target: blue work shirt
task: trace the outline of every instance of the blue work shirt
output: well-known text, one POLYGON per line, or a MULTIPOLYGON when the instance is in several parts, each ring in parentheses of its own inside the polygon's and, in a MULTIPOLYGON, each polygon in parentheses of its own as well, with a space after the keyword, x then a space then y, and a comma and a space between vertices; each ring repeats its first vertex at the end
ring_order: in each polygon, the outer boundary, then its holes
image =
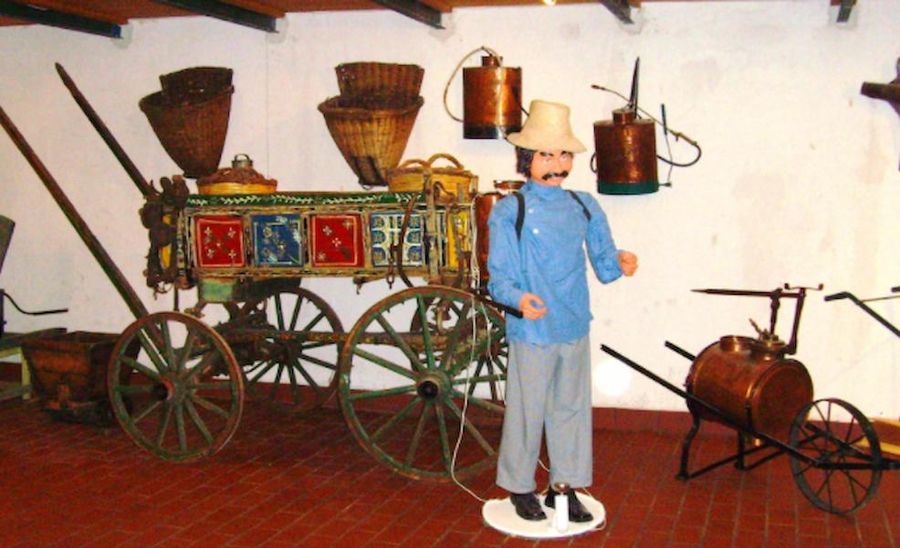
POLYGON ((580 204, 565 190, 557 186, 543 186, 529 179, 520 191, 525 201, 524 225, 518 242, 515 227, 519 205, 513 195, 499 201, 493 208, 489 218, 489 291, 496 301, 517 309, 522 296, 527 292, 535 294, 542 299, 549 311, 541 318, 534 321, 507 315, 507 338, 511 341, 522 341, 534 344, 548 344, 572 341, 588 335, 591 318, 586 273, 585 248, 597 278, 604 283, 612 282, 622 275, 618 255, 605 214, 593 196, 585 192, 576 193, 592 216, 589 223, 580 204))

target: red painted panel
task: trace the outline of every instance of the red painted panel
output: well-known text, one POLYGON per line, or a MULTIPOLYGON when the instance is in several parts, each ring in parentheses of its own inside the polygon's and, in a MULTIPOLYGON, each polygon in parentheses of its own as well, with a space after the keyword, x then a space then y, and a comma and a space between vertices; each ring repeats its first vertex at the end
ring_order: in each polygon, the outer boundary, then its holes
POLYGON ((194 239, 196 243, 196 253, 198 266, 205 268, 226 267, 243 267, 245 263, 244 239, 242 217, 235 215, 204 215, 194 217, 195 225, 194 239))
POLYGON ((314 267, 364 267, 364 259, 361 216, 357 214, 323 214, 311 216, 311 262, 314 267))

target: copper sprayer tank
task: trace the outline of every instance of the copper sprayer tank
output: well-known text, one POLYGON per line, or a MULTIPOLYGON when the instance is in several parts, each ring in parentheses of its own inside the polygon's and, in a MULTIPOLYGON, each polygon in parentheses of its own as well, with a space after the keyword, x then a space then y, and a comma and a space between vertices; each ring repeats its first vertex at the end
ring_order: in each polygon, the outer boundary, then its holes
POLYGON ((521 90, 522 86, 521 68, 500 66, 502 58, 490 55, 482 57, 482 67, 468 67, 463 69, 464 103, 464 139, 502 139, 508 133, 520 131, 522 124, 521 90))
MULTIPOLYGON (((813 398, 812 382, 804 365, 796 360, 784 357, 784 343, 779 340, 763 340, 740 336, 726 336, 704 349, 693 362, 686 381, 687 391, 720 410, 728 418, 749 429, 780 439, 786 439, 793 419, 813 398)), ((688 401, 688 406, 692 414, 706 420, 724 423, 721 418, 695 403, 688 401)))
POLYGON ((612 120, 594 122, 594 136, 598 192, 602 194, 611 194, 626 195, 653 193, 659 189, 655 140, 655 123, 651 120, 637 119, 634 110, 627 108, 614 111, 612 120))
POLYGON ((479 288, 485 288, 489 278, 488 264, 489 244, 489 230, 488 223, 491 212, 494 206, 499 200, 513 192, 517 192, 524 184, 524 181, 516 180, 494 181, 495 191, 478 194, 474 200, 475 216, 477 233, 476 240, 476 257, 479 270, 479 288))

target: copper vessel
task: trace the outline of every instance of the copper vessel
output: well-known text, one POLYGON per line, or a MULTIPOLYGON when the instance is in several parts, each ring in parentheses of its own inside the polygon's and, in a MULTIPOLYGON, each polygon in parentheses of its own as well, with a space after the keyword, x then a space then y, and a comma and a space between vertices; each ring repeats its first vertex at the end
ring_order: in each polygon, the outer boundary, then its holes
POLYGON ((659 188, 657 172, 657 159, 655 143, 655 125, 652 120, 638 119, 634 110, 630 108, 613 110, 613 119, 595 122, 594 129, 596 168, 598 192, 602 194, 643 194, 656 192, 659 188))
MULTIPOLYGON (((706 347, 694 360, 686 380, 687 391, 720 410, 726 417, 750 429, 781 439, 786 439, 793 419, 813 398, 812 381, 804 365, 796 360, 785 357, 786 344, 776 337, 764 336, 757 338, 729 335, 706 347)), ((727 424, 721 417, 688 400, 688 407, 695 417, 727 424)))
POLYGON ((474 201, 477 234, 476 241, 476 255, 480 276, 480 287, 484 288, 489 279, 488 263, 489 245, 489 231, 488 222, 493 206, 500 200, 511 193, 516 192, 524 185, 524 181, 518 180, 505 180, 503 181, 494 181, 495 191, 478 194, 474 201))
POLYGON ((482 66, 463 68, 464 104, 464 139, 503 139, 507 133, 520 131, 522 124, 521 115, 522 111, 521 90, 522 83, 521 68, 501 67, 502 58, 494 55, 482 56, 482 66))

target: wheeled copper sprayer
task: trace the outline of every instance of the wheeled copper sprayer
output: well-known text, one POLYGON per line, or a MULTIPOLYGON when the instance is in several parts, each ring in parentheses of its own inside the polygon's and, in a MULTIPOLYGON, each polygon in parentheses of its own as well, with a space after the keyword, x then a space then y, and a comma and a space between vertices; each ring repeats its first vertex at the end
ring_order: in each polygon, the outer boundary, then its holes
POLYGON ((787 452, 795 482, 802 493, 817 508, 836 514, 850 514, 865 504, 876 494, 882 471, 900 468, 900 462, 883 456, 877 434, 869 421, 857 408, 842 400, 833 398, 814 400, 812 383, 804 364, 790 357, 797 351, 797 335, 807 289, 822 289, 786 285, 771 291, 720 289, 701 289, 696 292, 715 295, 761 297, 769 299, 771 312, 768 329, 763 329, 751 320, 757 332, 756 338, 727 334, 695 355, 666 340, 665 346, 693 362, 683 390, 606 345, 601 346, 603 351, 685 399, 694 423, 684 438, 678 479, 688 480, 731 462, 740 470, 749 470, 787 452), (691 444, 699 430, 702 419, 732 427, 737 432, 737 453, 693 471, 688 470, 691 444), (790 338, 787 344, 774 333, 782 299, 794 299, 795 311, 790 338), (747 462, 746 457, 766 450, 754 463, 747 462))

